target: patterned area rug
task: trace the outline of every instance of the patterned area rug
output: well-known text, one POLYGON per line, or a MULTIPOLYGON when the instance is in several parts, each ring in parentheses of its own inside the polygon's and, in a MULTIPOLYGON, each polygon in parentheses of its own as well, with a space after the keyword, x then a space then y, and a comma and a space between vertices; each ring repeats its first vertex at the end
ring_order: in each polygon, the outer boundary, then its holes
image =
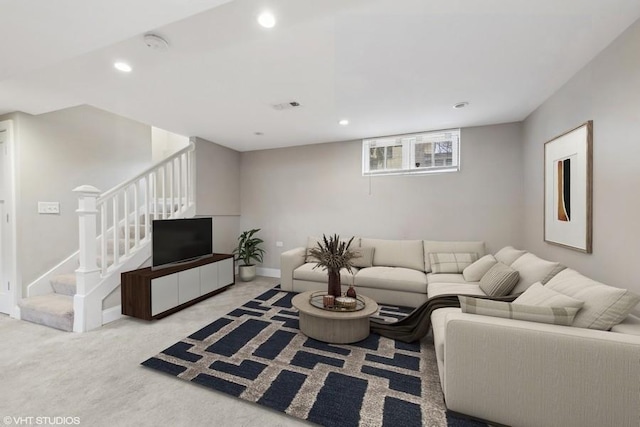
MULTIPOLYGON (((298 312, 291 304, 291 298, 296 294, 273 288, 142 363, 146 366, 213 389, 325 426, 486 426, 447 413, 441 393, 433 343, 427 338, 418 343, 408 344, 371 334, 367 339, 350 345, 331 345, 308 338, 298 330, 298 312)), ((411 310, 399 307, 381 306, 381 317, 400 318, 411 310)))

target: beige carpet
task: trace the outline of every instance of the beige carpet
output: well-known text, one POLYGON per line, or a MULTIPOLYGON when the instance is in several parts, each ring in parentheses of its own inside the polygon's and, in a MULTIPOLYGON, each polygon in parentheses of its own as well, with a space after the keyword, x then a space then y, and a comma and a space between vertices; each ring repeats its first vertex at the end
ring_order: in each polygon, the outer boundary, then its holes
POLYGON ((254 404, 250 403, 154 372, 141 366, 140 362, 156 354, 158 350, 169 346, 277 284, 279 279, 259 278, 249 283, 237 282, 234 286, 221 294, 158 321, 148 322, 126 317, 93 332, 78 334, 60 331, 0 315, 0 371, 2 375, 0 382, 0 415, 19 417, 79 417, 81 426, 297 426, 309 424, 254 404))

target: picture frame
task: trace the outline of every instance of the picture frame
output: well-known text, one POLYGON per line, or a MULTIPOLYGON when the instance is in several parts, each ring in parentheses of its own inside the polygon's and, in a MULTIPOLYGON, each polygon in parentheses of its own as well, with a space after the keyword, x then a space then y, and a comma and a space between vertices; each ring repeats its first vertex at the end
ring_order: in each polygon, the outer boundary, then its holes
POLYGON ((552 139, 544 144, 544 242, 587 253, 592 253, 592 186, 593 174, 592 170, 593 150, 593 122, 591 120, 552 139))

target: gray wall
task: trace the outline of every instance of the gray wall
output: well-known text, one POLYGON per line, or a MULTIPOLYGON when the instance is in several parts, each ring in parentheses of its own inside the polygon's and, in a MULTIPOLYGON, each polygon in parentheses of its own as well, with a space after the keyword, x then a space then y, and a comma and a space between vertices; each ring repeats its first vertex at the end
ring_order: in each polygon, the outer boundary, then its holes
POLYGON ((640 181, 640 20, 633 25, 525 120, 523 128, 524 140, 524 195, 525 205, 522 229, 524 248, 546 258, 556 260, 595 279, 640 293, 640 281, 633 267, 640 259, 640 197, 638 192, 640 181), (585 254, 543 243, 543 144, 558 135, 587 121, 594 120, 593 160, 593 254, 585 254))
POLYGON ((20 113, 16 113, 19 186, 19 216, 17 220, 19 265, 21 269, 23 289, 32 281, 78 249, 77 195, 71 190, 80 185, 89 184, 105 191, 123 181, 134 176, 151 164, 151 131, 149 126, 88 106, 80 106, 37 116, 20 113), (41 215, 37 213, 37 201, 60 201, 60 215, 41 215))
POLYGON ((484 240, 491 252, 507 244, 520 245, 522 182, 521 167, 522 155, 520 123, 461 129, 461 172, 428 175, 363 177, 361 171, 362 141, 340 142, 242 153, 240 190, 242 205, 241 229, 260 228, 267 252, 263 268, 280 268, 280 252, 306 244, 306 236, 326 233, 395 239, 484 240), (276 240, 284 243, 282 248, 275 247, 276 240))
POLYGON ((196 149, 196 215, 213 216, 214 252, 229 253, 235 248, 237 237, 239 233, 240 215, 240 171, 241 153, 198 137, 192 137, 191 141, 195 143, 196 149))

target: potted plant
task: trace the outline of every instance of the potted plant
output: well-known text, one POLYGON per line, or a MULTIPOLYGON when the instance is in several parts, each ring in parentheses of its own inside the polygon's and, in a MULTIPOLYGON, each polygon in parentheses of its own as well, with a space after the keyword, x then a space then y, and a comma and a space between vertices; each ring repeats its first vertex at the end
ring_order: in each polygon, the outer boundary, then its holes
POLYGON ((341 290, 340 269, 345 268, 352 273, 352 259, 356 257, 355 253, 349 249, 354 237, 352 237, 348 242, 340 241, 339 235, 335 234, 327 238, 324 234, 322 241, 318 242, 317 246, 309 250, 309 255, 316 258, 316 264, 313 268, 323 267, 327 270, 328 276, 328 294, 337 297, 341 296, 341 290))
POLYGON ((250 281, 254 279, 256 275, 256 265, 252 263, 252 260, 259 262, 263 261, 264 250, 258 246, 263 243, 263 240, 254 236, 261 229, 252 229, 247 231, 242 232, 238 239, 238 246, 233 251, 236 260, 242 260, 244 264, 239 266, 239 276, 242 281, 250 281))

